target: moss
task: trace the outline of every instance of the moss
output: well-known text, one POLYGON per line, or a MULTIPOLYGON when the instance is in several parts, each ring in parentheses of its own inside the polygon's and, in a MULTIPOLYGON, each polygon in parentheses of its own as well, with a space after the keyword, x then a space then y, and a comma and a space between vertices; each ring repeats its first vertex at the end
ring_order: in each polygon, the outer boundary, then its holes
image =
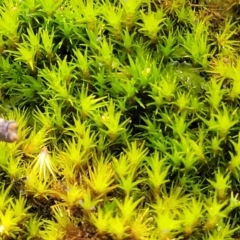
POLYGON ((144 0, 111 1, 91 0, 86 1, 40 0, 8 0, 0 3, 0 87, 1 114, 4 119, 14 119, 18 125, 18 140, 12 143, 0 142, 0 169, 1 173, 0 202, 0 229, 1 239, 127 239, 157 239, 161 240, 178 239, 239 239, 239 187, 240 165, 239 102, 240 88, 239 73, 240 69, 239 52, 239 5, 236 1, 144 0))

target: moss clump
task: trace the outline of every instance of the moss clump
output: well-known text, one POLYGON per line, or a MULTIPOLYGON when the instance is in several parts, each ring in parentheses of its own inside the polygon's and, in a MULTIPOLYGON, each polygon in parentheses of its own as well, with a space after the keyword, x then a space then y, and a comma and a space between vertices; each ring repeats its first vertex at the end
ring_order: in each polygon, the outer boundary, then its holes
POLYGON ((239 98, 240 94, 239 21, 238 15, 239 3, 232 1, 143 0, 113 1, 89 0, 84 1, 70 0, 7 0, 0 3, 0 87, 1 115, 6 119, 14 119, 18 122, 19 140, 13 143, 0 143, 1 186, 0 191, 0 234, 2 239, 41 239, 45 240, 76 239, 157 239, 161 240, 180 239, 239 239, 239 208, 240 145, 239 98))

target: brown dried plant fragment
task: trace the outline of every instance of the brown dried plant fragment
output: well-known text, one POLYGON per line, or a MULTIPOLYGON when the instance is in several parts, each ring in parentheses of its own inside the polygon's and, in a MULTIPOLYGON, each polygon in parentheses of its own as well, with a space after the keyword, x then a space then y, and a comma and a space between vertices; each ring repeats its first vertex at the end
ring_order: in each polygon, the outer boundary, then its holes
POLYGON ((13 120, 5 120, 1 118, 0 119, 0 141, 5 141, 3 142, 11 143, 17 141, 18 137, 18 132, 17 134, 18 128, 18 127, 17 123, 13 120))

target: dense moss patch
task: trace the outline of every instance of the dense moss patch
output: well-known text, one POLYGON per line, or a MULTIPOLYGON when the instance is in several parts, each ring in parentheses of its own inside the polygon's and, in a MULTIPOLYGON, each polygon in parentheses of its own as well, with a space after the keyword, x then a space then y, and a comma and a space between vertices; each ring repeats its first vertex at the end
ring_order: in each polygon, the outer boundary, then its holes
POLYGON ((0 191, 0 233, 2 239, 41 239, 45 240, 76 239, 157 239, 161 240, 180 239, 239 239, 239 207, 240 145, 239 98, 240 94, 239 21, 239 5, 238 1, 138 0, 103 1, 99 0, 23 0, 0 1, 0 87, 1 115, 6 119, 14 119, 18 124, 19 140, 13 143, 0 143, 1 186, 0 191))

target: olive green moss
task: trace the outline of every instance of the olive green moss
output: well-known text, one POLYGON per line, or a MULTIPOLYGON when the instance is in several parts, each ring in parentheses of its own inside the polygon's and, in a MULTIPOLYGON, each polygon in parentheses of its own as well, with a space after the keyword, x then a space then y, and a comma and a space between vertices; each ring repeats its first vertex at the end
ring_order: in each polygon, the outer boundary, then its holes
POLYGON ((213 0, 122 0, 118 1, 90 0, 0 0, 0 107, 1 117, 16 120, 19 126, 19 141, 10 144, 0 143, 0 239, 85 240, 89 239, 164 240, 216 240, 239 239, 240 235, 239 193, 240 185, 240 112, 239 108, 240 86, 240 40, 239 2, 234 0, 223 1, 213 0))

